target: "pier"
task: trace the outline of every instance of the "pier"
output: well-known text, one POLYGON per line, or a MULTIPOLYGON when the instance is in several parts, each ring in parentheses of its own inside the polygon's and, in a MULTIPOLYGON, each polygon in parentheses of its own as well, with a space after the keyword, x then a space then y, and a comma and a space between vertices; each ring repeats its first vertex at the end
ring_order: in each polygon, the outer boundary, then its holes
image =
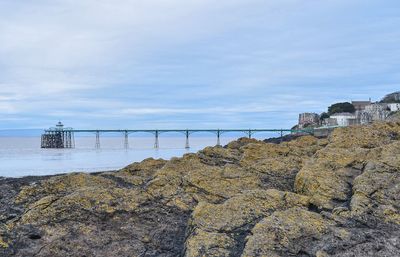
POLYGON ((55 128, 51 128, 47 130, 45 130, 45 132, 41 137, 41 148, 75 148, 74 132, 72 128, 64 128, 64 126, 60 121, 56 126, 55 128))
POLYGON ((129 149, 129 135, 133 133, 150 133, 154 135, 154 148, 158 149, 160 147, 159 138, 161 134, 170 133, 179 133, 185 136, 185 148, 190 148, 190 144, 189 140, 191 135, 194 133, 213 133, 216 137, 216 145, 221 147, 221 141, 220 141, 222 134, 231 133, 243 133, 246 137, 251 138, 255 133, 270 132, 276 133, 281 137, 288 134, 313 134, 315 129, 239 129, 156 129, 152 130, 146 129, 142 130, 128 129, 80 129, 64 128, 62 123, 60 121, 55 128, 46 129, 42 137, 41 148, 75 148, 74 134, 79 133, 92 133, 95 137, 95 148, 100 150, 101 146, 100 138, 101 134, 110 133, 119 133, 123 136, 125 149, 129 149))

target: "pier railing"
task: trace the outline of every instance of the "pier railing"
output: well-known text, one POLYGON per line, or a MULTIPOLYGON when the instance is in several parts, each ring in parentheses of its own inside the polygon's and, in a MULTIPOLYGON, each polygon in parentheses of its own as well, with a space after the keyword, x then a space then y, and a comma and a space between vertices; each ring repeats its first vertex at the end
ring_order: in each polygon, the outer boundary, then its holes
POLYGON ((46 130, 42 137, 41 148, 75 148, 74 134, 79 133, 91 133, 95 134, 96 141, 95 142, 95 148, 98 149, 101 147, 100 140, 100 135, 106 133, 121 133, 124 138, 124 148, 129 149, 129 135, 133 133, 150 133, 154 135, 154 148, 158 149, 160 147, 159 140, 160 134, 167 133, 182 133, 185 137, 185 148, 190 148, 189 137, 194 133, 212 133, 216 135, 216 146, 221 146, 221 135, 228 133, 243 133, 246 137, 250 138, 257 133, 265 133, 269 132, 278 133, 281 138, 287 134, 313 134, 315 130, 311 128, 301 129, 160 129, 149 130, 147 129, 142 130, 120 129, 90 129, 52 128, 46 130))

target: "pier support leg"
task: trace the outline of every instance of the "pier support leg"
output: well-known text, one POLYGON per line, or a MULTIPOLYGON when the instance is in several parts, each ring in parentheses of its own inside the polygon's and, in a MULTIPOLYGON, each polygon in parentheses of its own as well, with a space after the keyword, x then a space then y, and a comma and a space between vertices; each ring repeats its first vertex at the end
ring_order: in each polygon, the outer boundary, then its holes
POLYGON ((95 147, 96 149, 100 149, 100 133, 98 130, 96 133, 96 140, 95 147))
POLYGON ((154 147, 155 149, 159 149, 159 131, 157 131, 159 130, 155 131, 155 142, 154 147))
POLYGON ((66 132, 65 135, 65 141, 66 139, 65 144, 65 148, 71 148, 71 141, 70 132, 66 132))
POLYGON ((66 142, 66 148, 71 148, 71 139, 70 132, 66 132, 65 134, 66 142))
POLYGON ((62 133, 66 135, 62 136, 64 137, 64 147, 67 148, 74 148, 75 146, 73 132, 69 131, 62 133))
POLYGON ((221 133, 219 129, 217 132, 217 146, 221 146, 220 139, 220 137, 221 133))
POLYGON ((250 129, 248 132, 248 138, 251 139, 252 137, 252 131, 250 129))
POLYGON ((189 132, 190 131, 186 130, 185 135, 186 135, 186 139, 185 148, 188 149, 190 148, 189 141, 189 132))
POLYGON ((125 149, 129 149, 129 136, 128 131, 125 131, 124 134, 124 147, 125 149))
POLYGON ((283 141, 283 130, 281 130, 280 133, 281 136, 280 137, 281 144, 283 141))

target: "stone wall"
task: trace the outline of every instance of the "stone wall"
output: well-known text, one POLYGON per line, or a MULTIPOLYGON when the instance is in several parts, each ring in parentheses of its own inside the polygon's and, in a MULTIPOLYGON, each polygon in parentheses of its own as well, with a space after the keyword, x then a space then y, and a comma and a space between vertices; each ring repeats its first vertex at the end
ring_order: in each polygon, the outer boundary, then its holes
POLYGON ((299 128, 303 128, 310 125, 319 125, 320 123, 320 116, 316 113, 303 113, 299 114, 299 124, 298 122, 299 128))

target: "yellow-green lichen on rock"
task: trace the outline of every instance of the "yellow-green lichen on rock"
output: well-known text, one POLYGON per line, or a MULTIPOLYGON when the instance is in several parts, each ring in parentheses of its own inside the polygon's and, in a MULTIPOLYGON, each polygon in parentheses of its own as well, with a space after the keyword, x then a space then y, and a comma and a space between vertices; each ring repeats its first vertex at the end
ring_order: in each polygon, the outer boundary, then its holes
POLYGON ((192 233, 190 239, 189 237, 185 245, 186 249, 185 256, 188 257, 207 257, 211 256, 220 257, 227 257, 232 256, 232 249, 235 249, 236 243, 234 239, 230 236, 224 233, 212 232, 207 232, 199 229, 195 229, 192 233))
POLYGON ((287 172, 301 168, 305 156, 310 156, 323 147, 323 144, 318 144, 319 140, 314 137, 308 136, 299 138, 295 141, 278 144, 263 143, 261 142, 249 144, 242 148, 243 154, 240 163, 242 166, 254 169, 261 172, 272 173, 280 173, 287 172))
POLYGON ((400 142, 396 142, 381 148, 383 149, 377 160, 371 160, 366 166, 363 173, 354 180, 353 187, 353 194, 350 205, 352 211, 352 215, 361 216, 373 212, 375 216, 379 217, 387 222, 392 222, 400 225, 400 208, 399 204, 400 200, 400 142))
POLYGON ((212 203, 201 202, 195 209, 192 216, 193 222, 193 226, 201 228, 208 231, 234 231, 242 227, 247 224, 250 224, 261 217, 265 216, 274 211, 295 206, 299 206, 308 207, 308 197, 303 196, 271 189, 272 190, 258 190, 245 192, 229 199, 221 204, 210 204, 212 203))
MULTIPOLYGON (((366 164, 374 160, 379 160, 382 150, 388 147, 397 137, 399 130, 399 125, 377 124, 369 126, 363 126, 343 128, 334 131, 330 138, 330 144, 326 147, 318 151, 304 166, 296 176, 295 187, 295 191, 300 194, 310 195, 312 203, 322 209, 333 209, 350 200, 352 192, 352 181, 362 173, 366 164)), ((393 159, 398 160, 398 158, 393 159)))
POLYGON ((298 195, 291 193, 270 189, 272 190, 258 190, 245 192, 233 197, 221 204, 214 204, 203 202, 199 203, 193 212, 190 227, 194 228, 194 232, 189 236, 186 247, 187 249, 187 256, 197 256, 192 253, 201 253, 203 249, 212 248, 220 254, 215 256, 231 256, 236 251, 240 244, 244 234, 259 220, 270 215, 276 211, 296 206, 305 208, 309 205, 308 197, 298 195), (216 239, 220 239, 223 243, 216 245, 216 239))
POLYGON ((2 237, 0 235, 0 248, 8 248, 9 247, 8 243, 4 241, 2 237))
POLYGON ((79 189, 83 188, 92 187, 111 187, 115 186, 115 182, 111 180, 104 178, 100 176, 94 176, 89 174, 81 173, 72 173, 70 174, 53 177, 45 181, 28 187, 24 187, 21 191, 16 198, 17 203, 25 202, 29 202, 33 198, 43 195, 61 194, 67 192, 72 192, 79 189))
POLYGON ((391 143, 394 140, 399 140, 400 132, 400 123, 377 122, 371 125, 363 126, 360 125, 358 126, 342 128, 335 129, 329 139, 331 147, 338 148, 352 149, 357 148, 365 148, 370 149, 391 143))
POLYGON ((161 159, 157 159, 149 158, 142 161, 143 162, 135 163, 131 164, 119 171, 119 172, 123 173, 124 172, 128 173, 131 175, 142 177, 149 177, 153 176, 155 172, 164 166, 167 162, 168 161, 161 159))
POLYGON ((85 212, 106 213, 110 214, 119 211, 134 211, 139 205, 147 200, 148 196, 142 192, 129 189, 122 189, 116 188, 112 190, 104 188, 88 187, 90 188, 83 188, 66 195, 61 196, 51 195, 44 197, 28 206, 28 211, 23 214, 19 222, 24 223, 35 224, 46 223, 54 218, 59 219, 66 219, 75 217, 82 214, 85 215, 85 212))
POLYGON ((208 147, 201 151, 167 161, 151 159, 132 164, 119 171, 90 174, 76 173, 39 179, 15 179, 8 181, 0 179, 0 219, 2 223, 0 242, 0 256, 108 256, 252 256, 400 256, 400 234, 400 123, 379 123, 371 125, 336 129, 328 139, 321 139, 310 136, 303 136, 289 142, 274 144, 247 138, 242 138, 223 147, 208 147))
POLYGON ((307 240, 316 240, 322 237, 334 223, 325 219, 319 214, 307 210, 303 208, 296 207, 281 211, 276 211, 271 216, 267 217, 255 225, 250 236, 249 235, 242 257, 263 256, 295 256, 299 254, 302 249, 301 244, 307 240))

